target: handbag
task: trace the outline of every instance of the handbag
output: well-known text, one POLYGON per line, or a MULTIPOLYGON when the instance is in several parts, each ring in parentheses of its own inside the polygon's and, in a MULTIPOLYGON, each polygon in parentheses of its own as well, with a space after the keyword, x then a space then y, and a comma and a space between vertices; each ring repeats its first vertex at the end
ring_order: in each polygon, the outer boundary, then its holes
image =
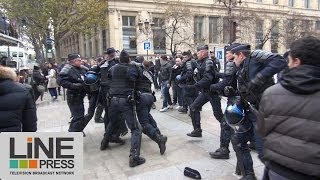
POLYGON ((45 87, 42 85, 38 85, 37 88, 38 92, 42 93, 45 92, 45 87))

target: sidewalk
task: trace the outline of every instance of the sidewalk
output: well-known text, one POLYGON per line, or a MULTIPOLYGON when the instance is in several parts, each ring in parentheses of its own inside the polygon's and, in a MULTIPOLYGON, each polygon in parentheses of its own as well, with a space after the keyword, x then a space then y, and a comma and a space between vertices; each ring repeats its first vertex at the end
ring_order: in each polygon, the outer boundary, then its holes
MULTIPOLYGON (((142 137, 141 156, 146 158, 146 163, 131 169, 128 164, 129 159, 130 139, 130 132, 122 139, 126 140, 126 144, 122 146, 111 144, 111 148, 105 151, 99 151, 100 144, 104 131, 104 124, 95 124, 92 120, 85 130, 86 136, 84 139, 84 180, 104 179, 155 180, 169 180, 167 179, 178 180, 189 179, 182 174, 185 166, 196 169, 201 173, 202 179, 233 180, 238 178, 232 174, 235 170, 236 158, 230 144, 231 155, 229 160, 219 160, 211 159, 208 152, 216 150, 219 146, 220 126, 218 122, 214 118, 210 104, 205 105, 201 114, 202 118, 203 138, 192 138, 185 135, 192 130, 191 119, 187 114, 181 114, 176 110, 171 110, 167 112, 159 112, 162 101, 159 96, 160 91, 156 93, 158 101, 156 103, 157 109, 151 112, 157 122, 162 133, 168 136, 167 149, 166 153, 161 156, 157 144, 144 135, 142 137)), ((38 109, 38 127, 39 131, 50 132, 56 132, 67 131, 70 114, 68 107, 62 96, 59 96, 59 100, 51 102, 48 98, 39 104, 38 109)), ((258 179, 262 177, 263 169, 263 164, 257 159, 257 154, 253 152, 252 154, 255 172, 258 179)), ((223 109, 225 108, 226 101, 222 99, 223 109)), ((85 102, 85 107, 88 108, 88 102, 86 97, 85 102)))

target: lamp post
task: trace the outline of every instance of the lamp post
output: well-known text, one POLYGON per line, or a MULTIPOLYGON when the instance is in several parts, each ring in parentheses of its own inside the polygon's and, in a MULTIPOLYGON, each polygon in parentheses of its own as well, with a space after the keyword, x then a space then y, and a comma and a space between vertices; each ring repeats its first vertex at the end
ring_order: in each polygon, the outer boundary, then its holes
MULTIPOLYGON (((141 19, 138 23, 139 32, 142 33, 147 36, 147 42, 149 42, 149 35, 150 35, 152 31, 152 26, 153 28, 154 24, 151 18, 150 20, 146 19, 145 19, 144 23, 141 19)), ((148 59, 148 52, 150 47, 148 48, 147 49, 147 61, 148 59)))
POLYGON ((227 9, 228 20, 229 36, 229 44, 231 44, 236 39, 236 35, 235 35, 237 23, 233 21, 232 20, 232 9, 242 4, 242 1, 240 0, 218 0, 219 5, 220 4, 222 3, 227 9))

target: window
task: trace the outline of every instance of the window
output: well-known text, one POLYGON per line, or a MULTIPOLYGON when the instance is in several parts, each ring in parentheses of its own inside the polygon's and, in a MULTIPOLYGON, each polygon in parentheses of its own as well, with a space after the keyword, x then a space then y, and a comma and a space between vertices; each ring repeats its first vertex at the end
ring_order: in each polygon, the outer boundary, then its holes
POLYGON ((166 38, 165 29, 164 27, 165 23, 164 19, 160 18, 153 18, 153 21, 155 24, 153 28, 153 39, 154 53, 157 54, 165 54, 166 52, 166 38))
POLYGON ((320 0, 318 0, 318 8, 320 11, 320 0))
POLYGON ((195 44, 197 44, 201 43, 203 38, 202 34, 203 30, 203 21, 204 17, 200 16, 195 16, 194 21, 194 40, 195 44))
POLYGON ((278 53, 279 41, 279 22, 275 20, 272 21, 271 37, 270 42, 271 40, 271 52, 274 53, 278 53))
POLYGON ((262 3, 262 0, 256 0, 256 2, 261 3, 262 3))
POLYGON ((264 21, 262 20, 257 20, 256 23, 256 28, 255 33, 256 41, 255 39, 256 43, 256 49, 262 49, 263 47, 263 42, 264 44, 263 40, 264 36, 263 35, 263 27, 264 21))
POLYGON ((230 37, 230 32, 231 34, 229 27, 229 22, 227 17, 223 18, 223 43, 229 43, 230 37))
POLYGON ((122 24, 123 26, 127 26, 132 27, 130 26, 135 26, 135 16, 122 16, 122 24))
POLYGON ((315 25, 315 29, 318 30, 320 30, 320 21, 316 21, 315 25))
POLYGON ((289 0, 288 3, 289 8, 290 7, 294 7, 294 0, 289 0))
POLYGON ((278 4, 280 2, 277 0, 273 0, 273 4, 278 4))
POLYGON ((137 52, 136 34, 135 20, 135 16, 122 16, 122 22, 123 28, 122 26, 123 34, 123 48, 128 51, 128 53, 136 54, 137 52))
POLYGON ((304 0, 304 8, 310 8, 310 2, 309 1, 311 0, 304 0))
POLYGON ((218 22, 219 18, 217 17, 209 17, 209 43, 218 43, 218 35, 219 37, 218 28, 218 22))
POLYGON ((107 48, 107 43, 106 34, 106 30, 104 30, 106 29, 102 30, 102 46, 104 52, 107 48))

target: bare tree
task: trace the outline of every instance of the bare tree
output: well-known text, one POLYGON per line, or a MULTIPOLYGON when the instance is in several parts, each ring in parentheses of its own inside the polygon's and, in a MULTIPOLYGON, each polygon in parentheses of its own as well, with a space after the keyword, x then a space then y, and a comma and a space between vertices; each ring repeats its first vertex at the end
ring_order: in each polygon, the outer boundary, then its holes
POLYGON ((169 2, 163 3, 161 7, 165 10, 164 11, 161 18, 164 19, 165 22, 161 29, 164 29, 165 37, 168 38, 167 49, 170 50, 171 54, 174 55, 177 50, 177 46, 185 44, 191 47, 192 45, 192 41, 193 35, 190 31, 192 26, 191 25, 193 14, 190 7, 188 7, 187 3, 186 3, 179 0, 177 1, 173 2, 169 2))

